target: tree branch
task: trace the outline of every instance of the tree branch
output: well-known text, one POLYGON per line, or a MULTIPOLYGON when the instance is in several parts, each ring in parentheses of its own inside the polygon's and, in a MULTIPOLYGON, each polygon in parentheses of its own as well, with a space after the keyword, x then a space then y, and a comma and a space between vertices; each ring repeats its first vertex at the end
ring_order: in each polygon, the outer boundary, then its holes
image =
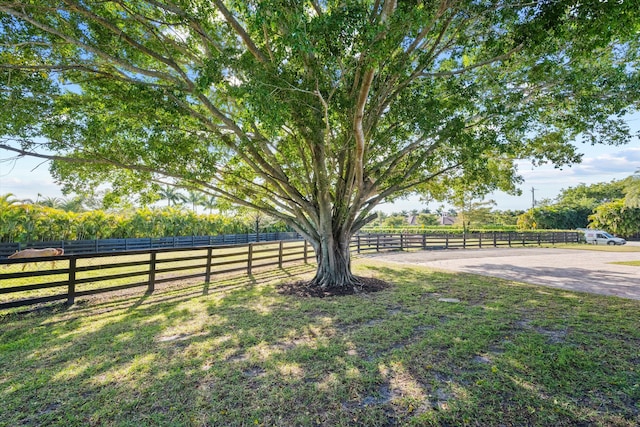
POLYGON ((489 65, 496 62, 503 61, 508 59, 516 53, 520 51, 524 48, 524 44, 520 44, 502 55, 497 56, 477 63, 470 66, 455 70, 449 71, 444 71, 432 73, 422 72, 419 76, 428 77, 444 77, 457 75, 465 73, 475 69, 489 65))
POLYGON ((221 0, 213 0, 213 2, 220 11, 234 31, 238 34, 254 57, 262 64, 266 64, 269 62, 267 57, 263 54, 242 26, 233 15, 226 7, 221 0))
MULTIPOLYGON (((25 14, 1 5, 0 6, 0 11, 19 18, 44 31, 56 36, 65 41, 71 44, 81 48, 93 54, 106 61, 121 67, 125 70, 129 72, 155 78, 161 80, 168 80, 180 87, 183 82, 169 74, 153 70, 145 69, 135 66, 118 58, 108 54, 102 50, 88 44, 76 38, 67 35, 50 26, 41 23, 25 14)), ((130 82, 138 81, 130 77, 130 82)))

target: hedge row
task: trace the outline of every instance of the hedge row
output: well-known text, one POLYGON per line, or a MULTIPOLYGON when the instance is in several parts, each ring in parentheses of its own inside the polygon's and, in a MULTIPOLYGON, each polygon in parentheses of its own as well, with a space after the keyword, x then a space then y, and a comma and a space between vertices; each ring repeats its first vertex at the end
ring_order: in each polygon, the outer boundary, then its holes
MULTIPOLYGON (((128 213, 111 213, 98 210, 79 213, 66 211, 38 205, 23 204, 6 206, 0 212, 0 242, 20 242, 62 240, 86 240, 99 239, 204 235, 232 234, 255 231, 251 224, 241 219, 214 214, 206 215, 197 214, 191 211, 174 208, 151 209, 144 208, 128 213)), ((286 231, 283 225, 276 224, 266 228, 261 228, 262 232, 286 231)))

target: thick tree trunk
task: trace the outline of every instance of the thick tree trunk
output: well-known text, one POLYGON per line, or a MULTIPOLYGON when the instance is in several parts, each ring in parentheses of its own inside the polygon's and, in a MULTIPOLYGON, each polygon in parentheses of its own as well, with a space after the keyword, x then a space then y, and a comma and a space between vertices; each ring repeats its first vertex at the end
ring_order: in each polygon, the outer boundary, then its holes
POLYGON ((343 287, 353 287, 360 284, 359 280, 352 274, 351 269, 349 245, 350 240, 350 236, 346 236, 340 239, 337 239, 330 236, 319 242, 311 242, 316 252, 317 266, 316 276, 311 280, 311 286, 325 289, 343 287))

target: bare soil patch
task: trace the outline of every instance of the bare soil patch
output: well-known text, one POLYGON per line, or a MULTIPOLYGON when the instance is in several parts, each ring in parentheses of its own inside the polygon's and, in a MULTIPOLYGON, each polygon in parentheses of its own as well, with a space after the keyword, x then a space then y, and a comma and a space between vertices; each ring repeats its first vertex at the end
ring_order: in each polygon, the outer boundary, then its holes
POLYGON ((283 284, 278 286, 278 293, 284 295, 288 295, 300 297, 315 297, 320 298, 336 296, 342 296, 378 292, 393 286, 388 282, 374 278, 357 276, 357 278, 360 283, 352 287, 344 287, 324 289, 310 286, 310 281, 299 281, 283 284))

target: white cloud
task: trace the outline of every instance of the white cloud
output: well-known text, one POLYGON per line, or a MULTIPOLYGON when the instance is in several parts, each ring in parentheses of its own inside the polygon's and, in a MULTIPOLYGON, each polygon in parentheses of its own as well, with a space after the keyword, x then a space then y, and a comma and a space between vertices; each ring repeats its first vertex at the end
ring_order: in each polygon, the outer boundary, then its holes
POLYGON ((10 193, 14 194, 16 198, 21 199, 29 198, 35 200, 39 194, 45 197, 62 197, 61 188, 55 184, 49 172, 47 164, 43 164, 42 160, 30 158, 23 158, 8 161, 0 158, 0 195, 10 193))
POLYGON ((517 162, 519 174, 524 178, 524 182, 520 187, 522 191, 522 196, 509 196, 499 191, 486 197, 496 200, 498 204, 497 209, 528 209, 532 203, 531 189, 534 188, 536 200, 547 199, 553 199, 558 196, 561 190, 579 185, 583 183, 587 185, 615 180, 623 179, 640 170, 640 143, 635 142, 632 146, 617 147, 613 146, 583 146, 579 148, 584 154, 582 162, 561 168, 555 168, 551 165, 545 165, 538 167, 533 167, 529 161, 521 161, 517 162))
POLYGON ((593 157, 585 157, 582 163, 575 166, 574 171, 574 175, 586 176, 620 174, 627 176, 633 174, 636 170, 640 168, 640 148, 627 148, 611 153, 607 153, 593 157))

